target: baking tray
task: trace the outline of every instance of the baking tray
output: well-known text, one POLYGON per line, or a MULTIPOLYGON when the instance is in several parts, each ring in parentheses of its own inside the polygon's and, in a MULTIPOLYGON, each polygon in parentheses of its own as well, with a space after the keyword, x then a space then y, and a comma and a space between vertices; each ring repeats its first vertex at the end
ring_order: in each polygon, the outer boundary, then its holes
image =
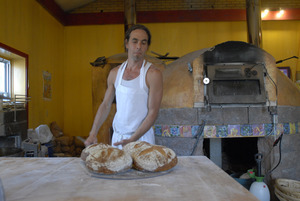
POLYGON ((136 170, 132 168, 124 172, 113 174, 103 174, 94 172, 90 170, 86 167, 85 162, 81 161, 81 164, 86 173, 90 176, 93 177, 105 179, 120 180, 130 180, 143 179, 156 177, 161 176, 168 174, 172 172, 176 166, 166 171, 155 172, 143 171, 136 170))

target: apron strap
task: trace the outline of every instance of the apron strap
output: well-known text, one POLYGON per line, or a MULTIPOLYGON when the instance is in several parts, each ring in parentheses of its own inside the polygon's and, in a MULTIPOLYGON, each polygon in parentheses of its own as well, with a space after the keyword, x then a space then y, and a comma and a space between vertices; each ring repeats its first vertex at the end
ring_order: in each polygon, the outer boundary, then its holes
POLYGON ((116 78, 119 80, 116 80, 116 87, 120 85, 121 83, 122 78, 126 67, 128 62, 128 60, 124 61, 126 62, 123 62, 120 68, 121 72, 119 73, 119 77, 116 78))
POLYGON ((145 89, 147 89, 148 89, 148 87, 146 83, 146 74, 152 63, 148 62, 146 63, 146 61, 147 60, 144 60, 140 73, 140 85, 141 89, 144 89, 147 91, 145 92, 149 91, 145 89), (146 65, 145 67, 145 62, 146 64, 146 65))

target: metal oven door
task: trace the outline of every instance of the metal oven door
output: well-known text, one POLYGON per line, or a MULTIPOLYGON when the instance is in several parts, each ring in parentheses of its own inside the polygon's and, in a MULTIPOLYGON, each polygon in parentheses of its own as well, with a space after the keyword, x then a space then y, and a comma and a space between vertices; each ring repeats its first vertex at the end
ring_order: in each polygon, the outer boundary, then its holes
POLYGON ((259 64, 223 64, 205 65, 206 76, 210 79, 210 83, 206 85, 207 89, 206 99, 209 104, 259 104, 266 103, 266 97, 264 79, 264 67, 261 63, 259 64))

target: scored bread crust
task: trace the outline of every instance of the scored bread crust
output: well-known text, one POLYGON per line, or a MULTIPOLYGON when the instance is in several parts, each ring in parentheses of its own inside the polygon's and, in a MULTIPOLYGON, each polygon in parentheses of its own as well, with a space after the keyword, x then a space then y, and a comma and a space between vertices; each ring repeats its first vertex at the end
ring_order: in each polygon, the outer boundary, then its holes
POLYGON ((90 150, 95 149, 100 149, 102 146, 106 146, 105 145, 101 143, 99 144, 93 144, 88 146, 84 149, 82 150, 80 158, 84 161, 86 161, 86 159, 90 152, 90 150))
POLYGON ((124 151, 102 143, 92 146, 83 153, 82 152, 83 158, 82 156, 83 159, 86 153, 87 155, 85 159, 85 164, 87 168, 93 172, 97 173, 108 174, 113 174, 123 172, 131 168, 132 166, 132 159, 130 155, 124 152, 124 151))
POLYGON ((154 172, 164 171, 168 170, 172 168, 177 164, 178 160, 176 155, 174 151, 171 149, 164 146, 154 145, 151 144, 143 141, 135 141, 137 142, 132 142, 128 144, 123 148, 125 152, 129 153, 133 159, 133 167, 138 170, 154 172))

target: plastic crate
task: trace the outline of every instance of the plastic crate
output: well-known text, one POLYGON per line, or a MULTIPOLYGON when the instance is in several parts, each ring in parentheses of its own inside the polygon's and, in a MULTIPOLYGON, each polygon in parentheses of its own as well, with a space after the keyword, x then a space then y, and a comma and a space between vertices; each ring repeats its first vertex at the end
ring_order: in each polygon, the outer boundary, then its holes
POLYGON ((39 152, 40 152, 41 148, 41 144, 38 142, 33 142, 29 139, 27 139, 22 142, 22 149, 23 149, 25 153, 25 157, 37 157, 39 152))

